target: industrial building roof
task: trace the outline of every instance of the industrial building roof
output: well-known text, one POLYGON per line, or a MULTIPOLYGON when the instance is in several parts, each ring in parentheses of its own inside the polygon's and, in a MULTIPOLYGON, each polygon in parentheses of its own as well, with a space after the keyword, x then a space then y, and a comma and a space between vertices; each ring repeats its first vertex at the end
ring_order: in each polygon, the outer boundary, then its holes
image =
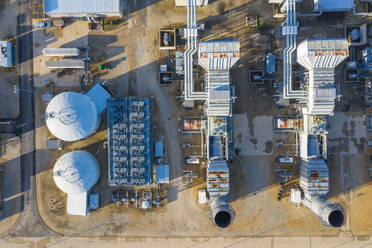
POLYGON ((299 44, 297 51, 297 59, 299 63, 308 69, 317 68, 323 69, 328 68, 334 68, 345 59, 349 56, 349 49, 348 51, 349 44, 347 39, 307 39, 299 44))
POLYGON ((155 144, 155 157, 162 157, 163 155, 163 142, 161 141, 157 141, 155 144))
POLYGON ((83 192, 85 193, 77 194, 68 194, 67 197, 67 214, 72 215, 82 216, 86 216, 89 210, 87 202, 87 192, 83 192))
POLYGON ((98 0, 44 0, 44 8, 46 14, 64 14, 68 15, 81 14, 83 13, 88 14, 110 14, 110 13, 114 14, 121 13, 121 0, 104 0, 106 1, 98 0))
POLYGON ((88 152, 84 151, 72 151, 61 156, 57 161, 53 169, 53 177, 55 182, 59 189, 68 194, 81 194, 86 192, 94 186, 97 182, 99 178, 100 174, 100 168, 98 163, 94 156, 88 152))
POLYGON ((87 93, 86 95, 90 98, 92 99, 95 104, 96 105, 98 114, 101 114, 107 107, 107 101, 111 96, 111 94, 100 84, 98 83, 90 89, 87 93))
POLYGON ((44 48, 42 51, 42 53, 46 56, 62 56, 60 57, 67 56, 79 56, 80 53, 78 48, 44 48))
POLYGON ((347 11, 351 10, 354 6, 354 4, 353 0, 314 0, 314 10, 317 11, 329 12, 340 11, 347 11))
POLYGON ((169 165, 159 165, 157 166, 156 167, 156 180, 157 184, 164 184, 169 183, 169 165))
POLYGON ((13 66, 12 57, 12 43, 7 41, 0 41, 0 67, 9 67, 13 66))
POLYGON ((60 60, 50 60, 46 61, 46 67, 52 69, 68 68, 77 69, 84 69, 85 65, 85 61, 82 59, 62 59, 60 60))
POLYGON ((230 81, 230 75, 228 70, 221 71, 208 71, 208 89, 207 94, 208 92, 207 105, 207 116, 231 116, 231 104, 230 81))
POLYGON ((46 109, 46 124, 51 133, 58 138, 65 141, 76 141, 87 137, 94 133, 98 127, 100 121, 96 106, 92 99, 85 95, 74 92, 63 92, 54 97, 49 103, 46 109))

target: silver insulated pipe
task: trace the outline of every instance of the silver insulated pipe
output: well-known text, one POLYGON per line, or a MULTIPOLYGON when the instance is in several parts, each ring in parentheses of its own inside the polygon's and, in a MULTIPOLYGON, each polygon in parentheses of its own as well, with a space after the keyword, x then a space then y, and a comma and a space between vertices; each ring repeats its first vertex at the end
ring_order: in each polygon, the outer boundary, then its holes
POLYGON ((344 225, 345 221, 345 214, 343 209, 340 204, 332 202, 327 201, 325 198, 317 197, 312 197, 310 201, 305 199, 303 200, 303 204, 316 214, 324 225, 332 227, 338 228, 344 225))
POLYGON ((227 228, 233 221, 235 216, 235 212, 227 201, 226 196, 221 196, 223 197, 211 197, 210 200, 210 219, 214 225, 220 228, 227 228))

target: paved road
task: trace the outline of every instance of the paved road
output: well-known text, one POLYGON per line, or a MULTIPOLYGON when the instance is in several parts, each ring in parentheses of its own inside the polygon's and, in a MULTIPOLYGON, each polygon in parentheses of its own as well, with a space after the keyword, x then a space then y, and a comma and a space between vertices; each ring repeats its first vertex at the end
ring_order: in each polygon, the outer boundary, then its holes
POLYGON ((22 236, 26 237, 45 236, 55 235, 44 223, 41 219, 37 209, 36 197, 35 180, 36 169, 35 162, 35 138, 34 105, 33 64, 32 60, 33 56, 32 15, 32 0, 18 0, 17 5, 17 38, 16 43, 18 51, 17 63, 18 65, 17 71, 19 76, 20 94, 20 116, 18 119, 19 123, 23 123, 16 132, 20 137, 21 145, 21 182, 22 202, 21 213, 15 225, 9 231, 9 236, 22 236))

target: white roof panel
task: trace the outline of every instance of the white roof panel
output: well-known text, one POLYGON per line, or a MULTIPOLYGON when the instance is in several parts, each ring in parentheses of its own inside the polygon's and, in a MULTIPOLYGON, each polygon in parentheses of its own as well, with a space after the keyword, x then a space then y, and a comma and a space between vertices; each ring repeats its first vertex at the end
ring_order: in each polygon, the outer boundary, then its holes
POLYGON ((44 48, 42 51, 42 53, 46 56, 79 56, 79 52, 80 53, 78 48, 44 48))
POLYGON ((80 69, 84 69, 85 65, 85 63, 83 59, 62 59, 60 60, 49 60, 45 62, 46 67, 52 69, 65 68, 80 69))
POLYGON ((62 0, 44 0, 45 13, 50 14, 79 14, 84 13, 89 14, 112 13, 120 13, 121 9, 120 0, 62 0))
POLYGON ((85 192, 81 194, 68 194, 67 199, 67 214, 72 215, 82 216, 86 216, 88 212, 87 201, 87 192, 85 192))
POLYGON ((156 180, 158 184, 161 183, 169 183, 169 165, 159 165, 157 166, 156 167, 156 180))
POLYGON ((7 41, 0 41, 0 67, 9 67, 13 66, 12 59, 12 43, 7 41))
POLYGON ((95 104, 96 105, 98 114, 101 114, 107 107, 107 101, 110 97, 111 96, 110 93, 100 84, 98 83, 90 89, 87 93, 87 96, 91 98, 95 104))

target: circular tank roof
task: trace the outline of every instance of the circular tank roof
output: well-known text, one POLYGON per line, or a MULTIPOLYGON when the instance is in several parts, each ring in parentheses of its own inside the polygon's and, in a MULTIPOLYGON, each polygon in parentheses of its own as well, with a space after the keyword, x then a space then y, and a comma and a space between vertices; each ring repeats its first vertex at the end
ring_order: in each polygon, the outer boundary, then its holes
POLYGON ((68 194, 80 194, 86 192, 94 186, 97 182, 99 178, 100 174, 100 168, 98 163, 94 156, 88 152, 84 151, 74 151, 65 154, 58 159, 54 167, 53 172, 53 177, 56 184, 62 191, 68 194))
POLYGON ((76 141, 87 137, 93 134, 99 126, 99 118, 96 106, 92 100, 88 96, 74 92, 63 92, 54 97, 49 103, 46 110, 46 123, 51 133, 58 138, 65 141, 76 141))

